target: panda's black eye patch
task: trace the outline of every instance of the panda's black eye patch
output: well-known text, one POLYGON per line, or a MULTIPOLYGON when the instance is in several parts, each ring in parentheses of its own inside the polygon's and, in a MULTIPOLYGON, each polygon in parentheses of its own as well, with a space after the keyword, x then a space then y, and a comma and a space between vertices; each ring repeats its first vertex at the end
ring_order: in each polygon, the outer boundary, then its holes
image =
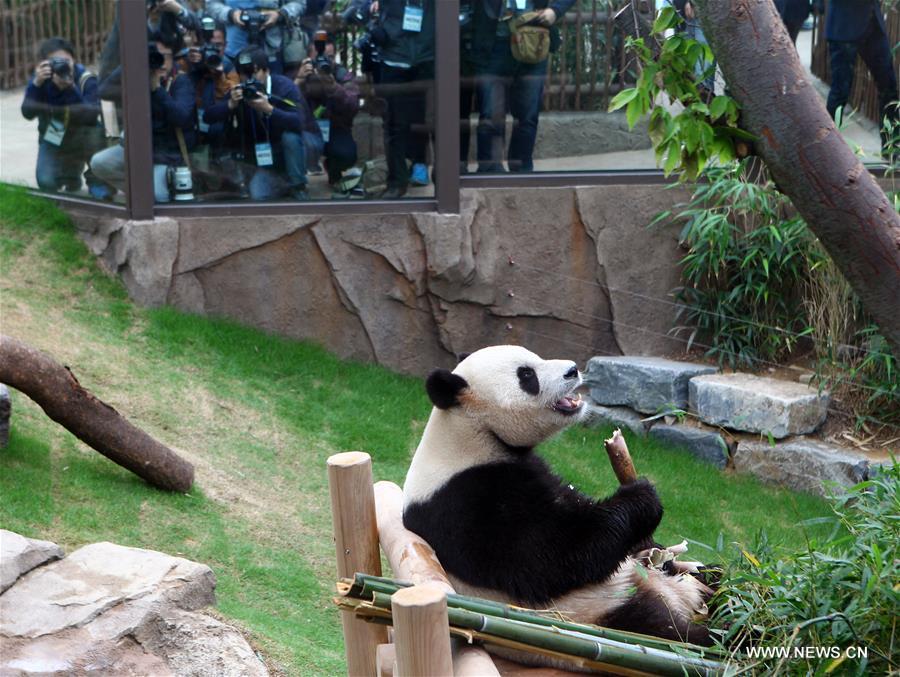
POLYGON ((517 368, 517 374, 521 388, 525 392, 531 395, 537 395, 539 392, 539 382, 535 372, 532 368, 525 366, 517 368))

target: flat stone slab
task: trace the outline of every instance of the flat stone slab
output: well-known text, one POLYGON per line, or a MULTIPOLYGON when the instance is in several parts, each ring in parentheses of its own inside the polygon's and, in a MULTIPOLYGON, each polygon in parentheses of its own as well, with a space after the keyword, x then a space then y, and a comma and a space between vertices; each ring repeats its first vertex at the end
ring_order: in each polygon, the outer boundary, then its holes
POLYGON ((64 552, 59 546, 52 542, 28 538, 7 530, 0 529, 0 593, 5 591, 22 576, 33 569, 47 562, 59 559, 64 556, 64 552))
POLYGON ((621 429, 627 429, 639 436, 645 436, 648 428, 642 419, 642 415, 627 407, 608 407, 596 404, 589 401, 585 403, 587 408, 584 424, 590 427, 604 427, 609 426, 621 429))
POLYGON ((728 447, 722 436, 716 432, 690 426, 680 425, 656 424, 649 430, 649 437, 670 445, 684 447, 694 456, 721 469, 726 467, 729 457, 728 447))
POLYGON ((832 490, 826 483, 835 482, 842 487, 850 487, 869 478, 870 466, 867 458, 840 446, 799 437, 772 445, 765 441, 740 441, 734 455, 734 466, 737 471, 752 474, 766 482, 825 496, 832 490))
POLYGON ((600 405, 626 405, 642 413, 655 414, 666 408, 688 408, 688 382, 694 377, 705 374, 715 374, 718 370, 707 365, 643 356, 600 356, 591 358, 584 373, 584 381, 589 386, 592 399, 600 405))
POLYGON ((830 396, 806 385, 794 382, 740 373, 697 376, 689 382, 690 409, 705 423, 734 430, 766 434, 778 439, 793 435, 807 434, 816 430, 826 417, 830 396))

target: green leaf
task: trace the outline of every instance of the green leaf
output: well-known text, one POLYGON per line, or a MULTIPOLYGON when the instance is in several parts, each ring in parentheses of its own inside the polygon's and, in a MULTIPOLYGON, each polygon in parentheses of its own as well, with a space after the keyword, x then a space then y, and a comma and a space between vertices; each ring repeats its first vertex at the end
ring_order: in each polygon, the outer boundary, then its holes
POLYGON ((673 6, 666 6, 661 9, 654 22, 652 28, 652 33, 661 33, 670 28, 673 28, 680 20, 673 6))
POLYGON ((636 125, 642 114, 642 108, 640 98, 634 98, 627 104, 626 113, 626 119, 630 130, 636 125))
POLYGON ((610 103, 608 111, 611 112, 615 111, 629 103, 637 97, 639 90, 636 88, 629 88, 623 90, 616 95, 610 103))
POLYGON ((727 112, 728 108, 729 97, 720 95, 715 97, 712 101, 709 107, 710 117, 714 120, 718 119, 727 112))

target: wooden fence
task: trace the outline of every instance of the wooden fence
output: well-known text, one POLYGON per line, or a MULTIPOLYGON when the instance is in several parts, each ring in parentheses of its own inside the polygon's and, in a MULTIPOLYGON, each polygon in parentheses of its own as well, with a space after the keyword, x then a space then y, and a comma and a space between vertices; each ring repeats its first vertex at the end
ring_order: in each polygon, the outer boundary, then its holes
MULTIPOLYGON (((861 58, 858 58, 855 70, 853 85, 850 98, 850 105, 872 121, 879 122, 880 110, 878 94, 875 82, 861 58)), ((825 22, 823 16, 816 18, 813 39, 813 49, 811 67, 812 73, 830 85, 831 79, 828 46, 825 36, 825 22)), ((896 46, 900 41, 900 8, 894 0, 884 0, 889 45, 896 46)), ((894 49, 894 72, 900 72, 900 49, 894 49)))
POLYGON ((0 90, 24 85, 31 75, 37 62, 40 43, 47 38, 57 36, 65 38, 74 44, 77 61, 87 64, 95 62, 112 27, 115 13, 115 0, 0 0, 0 75, 0 90))

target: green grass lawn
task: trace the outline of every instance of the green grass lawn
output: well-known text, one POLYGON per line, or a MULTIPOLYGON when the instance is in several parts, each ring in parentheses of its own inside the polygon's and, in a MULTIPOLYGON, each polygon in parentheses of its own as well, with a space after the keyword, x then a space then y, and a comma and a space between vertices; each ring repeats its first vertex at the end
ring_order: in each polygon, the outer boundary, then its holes
MULTIPOLYGON (((318 346, 290 341, 227 322, 188 315, 169 309, 146 310, 132 306, 119 282, 103 272, 77 237, 68 218, 50 203, 0 185, 0 330, 46 351, 71 368, 82 384, 130 420, 192 461, 197 469, 195 489, 185 496, 157 491, 89 448, 47 418, 30 399, 14 391, 10 446, 0 451, 0 526, 33 537, 52 540, 69 550, 101 539, 181 555, 210 565, 217 575, 219 612, 245 630, 270 663, 290 675, 336 675, 344 670, 340 624, 330 600, 335 576, 325 459, 338 451, 365 450, 373 455, 375 477, 400 483, 431 408, 421 382, 374 366, 341 361, 318 346)), ((796 522, 829 513, 823 500, 765 486, 752 479, 719 472, 684 453, 628 437, 636 468, 656 483, 667 511, 656 537, 665 544, 686 538, 714 545, 718 540, 751 543, 760 530, 788 546, 801 546, 805 535, 796 522)), ((549 443, 542 452, 559 473, 594 496, 609 493, 617 486, 601 442, 611 431, 576 428, 549 443)), ((696 547, 694 557, 709 559, 709 552, 696 547)))

